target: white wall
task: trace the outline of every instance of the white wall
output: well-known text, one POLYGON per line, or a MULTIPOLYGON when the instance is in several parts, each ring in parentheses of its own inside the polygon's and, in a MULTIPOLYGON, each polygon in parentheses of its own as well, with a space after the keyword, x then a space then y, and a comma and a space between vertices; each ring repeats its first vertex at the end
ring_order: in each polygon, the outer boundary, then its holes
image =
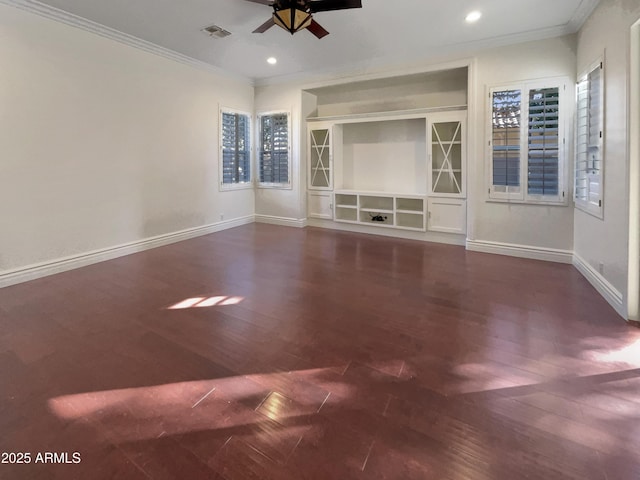
POLYGON ((628 319, 640 322, 640 19, 632 26, 630 41, 630 66, 629 103, 630 107, 629 128, 629 242, 628 293, 627 297, 628 319))
POLYGON ((255 113, 274 111, 291 111, 291 145, 291 188, 286 189, 276 188, 256 188, 255 213, 258 215, 298 220, 306 217, 304 210, 305 203, 303 197, 306 192, 306 182, 304 174, 304 167, 301 163, 301 158, 306 158, 306 153, 300 153, 306 151, 304 140, 301 136, 301 132, 306 132, 306 125, 304 131, 301 127, 302 95, 299 89, 283 88, 276 86, 256 87, 255 96, 255 113))
POLYGON ((0 220, 0 272, 144 239, 149 237, 213 223, 254 214, 254 191, 220 192, 218 186, 218 104, 249 111, 253 110, 253 88, 248 81, 214 75, 12 7, 0 5, 0 220))
POLYGON ((345 124, 343 128, 342 173, 335 171, 336 189, 368 191, 383 191, 393 193, 426 194, 427 182, 427 168, 426 123, 424 119, 411 119, 389 121, 345 124), (342 186, 337 183, 338 177, 342 177, 342 186))
POLYGON ((575 224, 574 244, 576 253, 597 270, 600 263, 603 264, 602 274, 625 298, 627 293, 628 251, 628 166, 628 107, 629 49, 630 27, 640 16, 640 6, 637 0, 603 0, 578 33, 577 64, 578 73, 604 53, 605 61, 605 131, 604 174, 604 219, 599 219, 576 209, 574 218, 575 224))
MULTIPOLYGON (((573 211, 569 201, 568 206, 547 206, 499 203, 488 201, 487 129, 489 106, 488 87, 499 84, 546 77, 566 76, 575 80, 575 36, 556 38, 509 46, 481 52, 476 56, 476 92, 475 117, 470 119, 471 138, 475 138, 475 144, 469 146, 469 190, 470 194, 469 213, 471 221, 469 237, 474 240, 514 244, 572 251, 573 241, 573 211)), ((572 168, 569 154, 568 170, 570 175, 572 168)), ((571 197, 570 192, 566 192, 567 198, 571 197)))

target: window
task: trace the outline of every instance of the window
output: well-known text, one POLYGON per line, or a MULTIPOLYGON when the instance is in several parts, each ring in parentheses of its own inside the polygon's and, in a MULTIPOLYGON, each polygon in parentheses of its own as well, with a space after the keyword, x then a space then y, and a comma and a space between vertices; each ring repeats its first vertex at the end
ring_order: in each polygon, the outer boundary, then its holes
POLYGON ((284 112, 264 114, 259 116, 259 147, 258 158, 259 184, 262 186, 290 186, 289 137, 289 114, 284 112))
POLYGON ((529 90, 528 143, 528 165, 527 188, 529 195, 535 195, 557 197, 559 192, 559 87, 535 89, 529 90))
POLYGON ((232 188, 240 186, 250 186, 251 181, 250 168, 251 163, 250 130, 251 119, 249 114, 226 110, 221 111, 221 182, 222 188, 232 188))
POLYGON ((493 172, 492 176, 494 190, 501 193, 520 192, 520 161, 521 139, 521 90, 500 90, 492 93, 492 152, 493 172))
POLYGON ((491 199, 515 201, 530 203, 564 203, 566 186, 564 168, 566 144, 564 136, 564 127, 566 111, 564 99, 567 83, 566 79, 550 79, 545 81, 525 83, 518 85, 490 89, 491 112, 489 141, 490 151, 490 184, 489 193, 491 199))
POLYGON ((604 164, 603 145, 603 121, 604 77, 603 64, 600 60, 590 66, 586 73, 579 78, 576 91, 577 110, 576 135, 575 182, 574 194, 576 207, 601 218, 603 213, 603 168, 604 164))

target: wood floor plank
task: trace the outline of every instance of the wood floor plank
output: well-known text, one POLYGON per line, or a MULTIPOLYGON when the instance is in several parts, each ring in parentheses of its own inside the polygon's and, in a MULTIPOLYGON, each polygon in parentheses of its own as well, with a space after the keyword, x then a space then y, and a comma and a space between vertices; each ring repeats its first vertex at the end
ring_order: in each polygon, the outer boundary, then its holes
POLYGON ((520 478, 611 480, 633 478, 640 473, 640 415, 640 331, 625 324, 573 266, 469 252, 460 247, 310 228, 303 229, 251 224, 21 284, 0 289, 0 440, 2 451, 80 451, 81 465, 0 464, 0 479, 45 478, 142 479, 365 479, 510 480, 520 478))

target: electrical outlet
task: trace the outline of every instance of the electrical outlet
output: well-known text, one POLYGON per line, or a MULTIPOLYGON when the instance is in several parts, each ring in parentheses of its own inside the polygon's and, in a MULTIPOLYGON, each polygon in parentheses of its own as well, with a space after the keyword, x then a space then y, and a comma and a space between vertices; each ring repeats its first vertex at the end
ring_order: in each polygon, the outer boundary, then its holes
POLYGON ((224 214, 220 214, 220 219, 221 221, 224 220, 224 214))
POLYGON ((600 274, 603 274, 604 272, 604 264, 603 262, 599 262, 598 265, 598 270, 600 274))

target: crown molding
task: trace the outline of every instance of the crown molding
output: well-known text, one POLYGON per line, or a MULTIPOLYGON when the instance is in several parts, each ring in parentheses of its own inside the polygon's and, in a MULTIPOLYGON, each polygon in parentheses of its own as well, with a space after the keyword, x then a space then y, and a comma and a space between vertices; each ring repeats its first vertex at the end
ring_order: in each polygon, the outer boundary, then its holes
MULTIPOLYGON (((329 69, 310 72, 298 72, 285 75, 258 79, 241 76, 188 56, 92 21, 34 0, 0 0, 0 4, 7 5, 90 32, 140 50, 159 56, 205 71, 225 77, 243 81, 254 86, 266 86, 287 83, 310 82, 319 75, 327 81, 356 74, 365 74, 388 66, 388 58, 376 58, 335 69, 329 69)), ((576 33, 599 4, 601 0, 582 0, 570 20, 565 24, 552 27, 502 36, 493 37, 478 41, 451 45, 444 48, 438 47, 438 56, 459 54, 466 48, 470 48, 475 52, 482 50, 576 33)), ((435 59, 422 58, 419 63, 435 59)))
POLYGON ((567 25, 570 30, 574 33, 578 31, 583 25, 589 17, 593 12, 600 2, 600 0, 582 0, 580 4, 574 13, 567 25))
POLYGON ((254 86, 261 87, 291 83, 292 84, 306 84, 310 85, 321 84, 327 85, 333 82, 356 77, 370 76, 382 71, 398 71, 411 70, 424 71, 429 65, 449 63, 466 59, 475 56, 483 51, 506 46, 558 37, 575 33, 567 24, 505 35, 496 36, 478 40, 447 45, 433 46, 433 56, 428 54, 420 59, 396 58, 393 64, 389 63, 389 57, 381 56, 353 63, 337 68, 294 73, 254 80, 254 86))
POLYGON ((249 84, 253 85, 252 79, 235 74, 207 63, 125 33, 54 7, 44 4, 35 0, 0 0, 0 4, 7 5, 74 27, 149 53, 211 73, 237 80, 241 80, 249 84))

